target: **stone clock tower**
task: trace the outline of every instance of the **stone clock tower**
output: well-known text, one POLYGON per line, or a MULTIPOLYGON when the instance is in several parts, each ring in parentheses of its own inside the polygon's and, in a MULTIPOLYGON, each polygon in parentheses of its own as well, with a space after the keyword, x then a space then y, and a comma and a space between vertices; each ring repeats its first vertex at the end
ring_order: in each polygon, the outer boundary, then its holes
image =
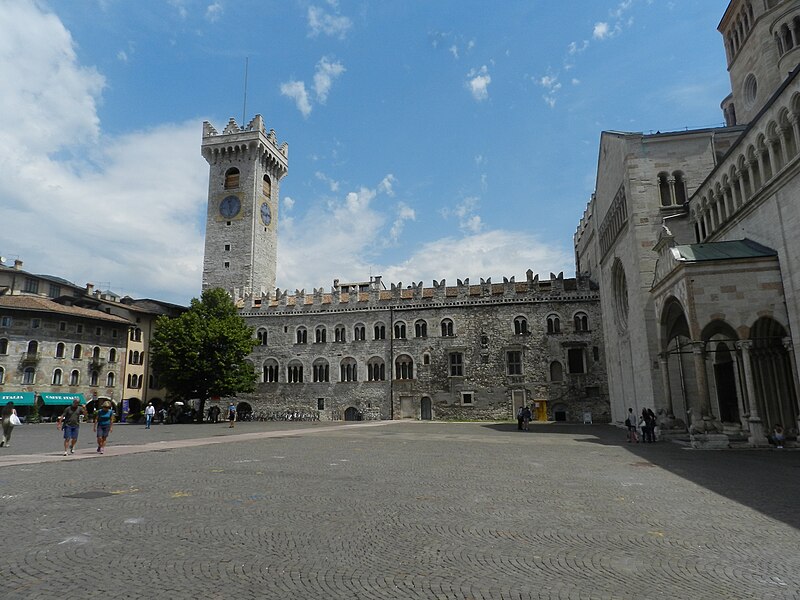
POLYGON ((278 144, 274 130, 265 131, 262 115, 256 115, 250 123, 241 127, 232 118, 220 135, 208 121, 203 123, 202 153, 210 168, 202 289, 221 287, 238 299, 246 294, 274 293, 277 261, 277 231, 279 192, 279 182, 288 172, 288 143, 278 144))

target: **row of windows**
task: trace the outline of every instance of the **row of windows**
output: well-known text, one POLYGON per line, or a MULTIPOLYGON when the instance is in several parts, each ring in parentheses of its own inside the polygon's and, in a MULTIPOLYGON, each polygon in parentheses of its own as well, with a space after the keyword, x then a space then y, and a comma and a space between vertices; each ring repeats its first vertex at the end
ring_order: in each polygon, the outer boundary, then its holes
MULTIPOLYGON (((23 370, 21 384, 24 385, 32 385, 36 383, 36 369, 33 367, 27 367, 23 370)), ((50 383, 55 386, 64 385, 65 379, 64 372, 60 369, 54 369, 50 383)), ((81 384, 81 372, 75 368, 69 374, 67 385, 72 386, 77 386, 81 384)), ((89 377, 89 386, 98 386, 100 379, 100 373, 97 371, 91 371, 89 377)), ((116 382, 116 374, 110 371, 105 377, 106 387, 114 387, 116 382)), ((0 385, 7 383, 5 379, 5 369, 0 366, 0 385)))
MULTIPOLYGON (((13 324, 13 317, 9 316, 2 316, 0 319, 0 327, 7 328, 11 327, 13 324)), ((42 320, 39 318, 32 318, 30 321, 30 327, 33 329, 38 329, 42 327, 42 320)), ((66 332, 68 328, 68 322, 60 321, 57 329, 61 332, 66 332)), ((78 335, 84 333, 84 325, 78 322, 75 326, 75 331, 78 335)), ((96 326, 94 330, 95 335, 99 337, 103 335, 104 331, 102 327, 96 326)), ((118 336, 118 329, 112 329, 111 334, 114 339, 118 336)), ((141 330, 139 330, 139 341, 141 338, 141 330)))
MULTIPOLYGON (((573 318, 575 332, 582 332, 589 331, 589 322, 587 313, 579 312, 573 318)), ((549 314, 546 320, 547 334, 561 333, 561 317, 556 314, 549 314)), ((527 319, 521 315, 514 319, 514 335, 522 335, 530 333, 527 319)), ((455 337, 455 333, 453 321, 449 319, 443 319, 440 324, 441 337, 455 337)), ((424 338, 428 336, 428 323, 424 320, 419 320, 414 323, 414 337, 419 338, 424 338)), ((394 339, 406 339, 407 335, 406 324, 400 320, 394 324, 394 339)), ((319 325, 314 331, 314 343, 327 343, 327 328, 319 325)), ((295 340, 297 344, 308 344, 308 331, 305 326, 301 326, 296 329, 295 340)), ((362 324, 356 324, 353 329, 353 340, 363 342, 366 338, 366 327, 362 324)), ((386 327, 381 323, 374 325, 373 334, 373 340, 386 340, 386 327)), ((334 328, 334 342, 347 342, 346 327, 339 325, 334 328)), ((259 345, 268 345, 268 331, 262 327, 255 333, 259 345)))
MULTIPOLYGON (((36 383, 36 369, 33 367, 27 367, 23 370, 21 384, 24 385, 32 385, 36 383)), ((143 384, 143 375, 129 374, 127 381, 127 387, 134 389, 141 389, 143 384)), ((62 369, 58 368, 53 371, 51 379, 51 385, 57 386, 64 385, 65 381, 65 374, 62 369)), ((81 385, 81 372, 75 368, 69 374, 66 385, 75 386, 81 385)), ((100 379, 100 371, 91 371, 89 375, 89 386, 98 386, 100 379)), ((116 374, 113 372, 108 372, 105 378, 105 383, 106 387, 115 387, 116 383, 116 374)), ((149 386, 152 389, 159 389, 160 383, 157 376, 150 375, 149 386)), ((0 366, 0 385, 7 383, 4 368, 0 366)))
MULTIPOLYGON (((584 348, 569 348, 567 352, 568 373, 579 374, 587 372, 584 348)), ((359 381, 359 367, 357 361, 350 356, 341 360, 339 366, 339 382, 352 382, 359 381)), ((506 351, 506 374, 510 376, 523 376, 523 353, 518 350, 506 351)), ((414 379, 414 361, 409 355, 400 355, 395 362, 395 379, 414 379)), ((382 381, 386 379, 386 367, 382 358, 374 357, 367 361, 366 381, 382 381)), ((464 352, 448 352, 448 372, 451 377, 465 377, 465 367, 464 352)), ((330 366, 327 360, 321 358, 315 360, 312 365, 312 382, 330 382, 330 366)), ((262 382, 267 383, 279 383, 280 366, 276 359, 267 359, 262 368, 262 382)), ((287 383, 304 383, 304 365, 298 360, 294 359, 287 364, 286 379, 287 383)), ((563 382, 564 371, 562 363, 554 360, 550 365, 550 380, 554 382, 563 382)), ((593 353, 595 362, 599 361, 599 349, 595 346, 593 353)), ((431 359, 426 353, 424 363, 429 364, 431 359)))
POLYGON ((725 38, 731 60, 739 50, 750 31, 755 21, 752 5, 748 2, 746 5, 742 6, 740 13, 737 15, 725 38))
MULTIPOLYGON (((40 343, 34 339, 28 342, 25 354, 30 357, 34 357, 38 356, 40 343)), ((64 342, 59 342, 56 346, 54 356, 56 358, 65 358, 67 346, 64 342)), ((73 359, 81 359, 83 356, 83 346, 80 344, 74 344, 71 354, 73 359)), ((8 354, 9 341, 5 338, 0 338, 0 355, 4 355, 8 354)), ((101 348, 96 346, 92 349, 91 358, 95 360, 100 360, 101 356, 101 348)), ((117 358, 117 350, 113 348, 108 350, 108 362, 116 362, 117 358)), ((144 364, 142 363, 133 363, 136 364, 144 364)))

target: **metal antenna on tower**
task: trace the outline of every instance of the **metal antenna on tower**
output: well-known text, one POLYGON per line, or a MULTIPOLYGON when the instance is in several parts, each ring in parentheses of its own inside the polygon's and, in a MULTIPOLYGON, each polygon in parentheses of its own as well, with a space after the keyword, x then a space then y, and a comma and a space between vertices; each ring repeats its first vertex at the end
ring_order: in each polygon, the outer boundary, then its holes
POLYGON ((248 71, 248 67, 249 57, 246 57, 244 78, 243 111, 242 121, 241 121, 243 128, 245 124, 246 107, 247 95, 248 71))

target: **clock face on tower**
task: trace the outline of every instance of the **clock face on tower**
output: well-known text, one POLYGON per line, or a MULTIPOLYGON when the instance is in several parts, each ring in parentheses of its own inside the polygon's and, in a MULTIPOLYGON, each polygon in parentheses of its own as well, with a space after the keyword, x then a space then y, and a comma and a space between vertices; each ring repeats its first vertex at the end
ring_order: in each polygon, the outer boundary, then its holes
POLYGON ((230 218, 234 217, 239 213, 241 206, 239 198, 235 195, 231 195, 226 197, 221 201, 219 209, 220 213, 223 217, 230 218))
POLYGON ((271 211, 268 203, 264 201, 261 205, 260 210, 261 218, 264 225, 269 225, 271 221, 271 211))

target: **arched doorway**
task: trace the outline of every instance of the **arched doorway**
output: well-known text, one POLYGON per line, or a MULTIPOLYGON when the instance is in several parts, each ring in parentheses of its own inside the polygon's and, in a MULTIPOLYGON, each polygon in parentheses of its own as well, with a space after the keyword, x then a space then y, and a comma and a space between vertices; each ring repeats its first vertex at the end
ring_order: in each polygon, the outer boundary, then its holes
POLYGON ((346 409, 344 415, 344 421, 361 421, 361 416, 357 408, 351 406, 346 409))
POLYGON ((732 326, 721 320, 715 320, 704 327, 701 338, 706 343, 705 349, 711 359, 713 388, 717 403, 720 421, 724 423, 741 427, 740 394, 737 388, 738 369, 735 344, 739 338, 732 326))
POLYGON ((236 409, 236 420, 241 421, 247 421, 251 420, 252 416, 252 408, 250 404, 242 401, 237 404, 236 409))
POLYGON ((432 420, 432 405, 431 400, 428 396, 421 398, 421 420, 432 420))
POLYGON ((794 384, 789 354, 783 342, 787 334, 785 329, 780 323, 768 317, 762 317, 755 322, 750 332, 750 338, 752 345, 750 356, 753 374, 753 383, 758 413, 762 420, 765 434, 770 432, 775 425, 780 424, 788 430, 797 420, 795 397, 796 392, 794 384))

